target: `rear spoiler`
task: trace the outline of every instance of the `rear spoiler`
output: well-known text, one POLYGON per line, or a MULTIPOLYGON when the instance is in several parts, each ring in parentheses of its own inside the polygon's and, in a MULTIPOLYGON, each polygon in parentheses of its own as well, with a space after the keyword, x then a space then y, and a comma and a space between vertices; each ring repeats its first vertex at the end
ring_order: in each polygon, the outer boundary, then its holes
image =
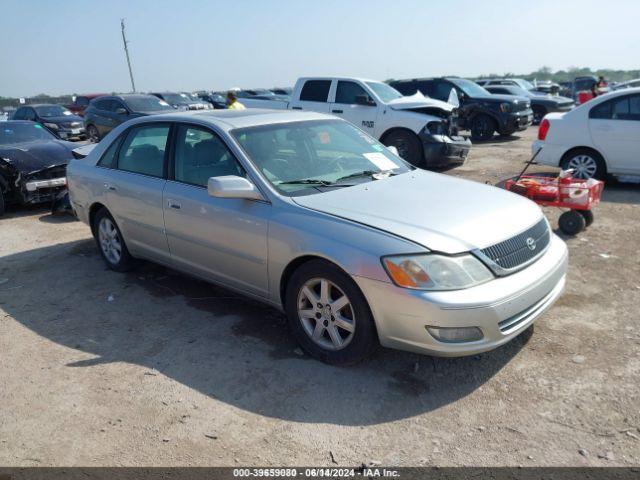
POLYGON ((90 144, 83 145, 79 147, 72 150, 73 157, 77 159, 82 159, 86 157, 93 150, 97 144, 95 143, 88 143, 90 144))

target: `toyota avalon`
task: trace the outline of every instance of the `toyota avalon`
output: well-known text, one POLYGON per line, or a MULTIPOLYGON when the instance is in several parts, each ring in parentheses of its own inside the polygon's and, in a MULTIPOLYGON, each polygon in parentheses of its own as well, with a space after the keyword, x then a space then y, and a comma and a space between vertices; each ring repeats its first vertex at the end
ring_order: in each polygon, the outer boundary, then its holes
POLYGON ((140 259, 153 261, 226 287, 284 310, 292 333, 307 353, 330 364, 351 364, 368 356, 379 345, 435 355, 454 356, 474 354, 496 348, 523 332, 560 296, 565 283, 567 252, 564 242, 553 234, 539 207, 525 198, 494 187, 413 168, 386 147, 346 121, 315 112, 253 109, 242 111, 208 111, 150 116, 134 119, 116 127, 83 160, 73 160, 67 169, 71 203, 78 217, 90 226, 104 261, 113 271, 127 271, 140 259))

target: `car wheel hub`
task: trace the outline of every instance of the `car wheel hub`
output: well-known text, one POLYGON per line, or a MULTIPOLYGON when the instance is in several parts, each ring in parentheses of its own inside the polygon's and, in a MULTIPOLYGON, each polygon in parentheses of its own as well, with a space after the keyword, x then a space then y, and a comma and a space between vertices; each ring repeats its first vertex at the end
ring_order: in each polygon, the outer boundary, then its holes
POLYGON ((568 166, 569 168, 574 170, 573 176, 577 178, 586 179, 590 178, 594 176, 597 170, 597 164, 595 160, 591 157, 587 155, 579 155, 574 157, 569 161, 568 166))
POLYGON ((107 218, 102 218, 99 225, 98 233, 100 246, 104 255, 111 264, 116 264, 120 261, 122 253, 122 245, 116 228, 113 222, 107 218))
POLYGON ((352 341, 355 331, 356 321, 354 311, 347 295, 336 285, 327 279, 321 278, 315 278, 306 282, 300 290, 298 297, 298 317, 305 332, 314 343, 324 349, 333 351, 343 349, 352 341))

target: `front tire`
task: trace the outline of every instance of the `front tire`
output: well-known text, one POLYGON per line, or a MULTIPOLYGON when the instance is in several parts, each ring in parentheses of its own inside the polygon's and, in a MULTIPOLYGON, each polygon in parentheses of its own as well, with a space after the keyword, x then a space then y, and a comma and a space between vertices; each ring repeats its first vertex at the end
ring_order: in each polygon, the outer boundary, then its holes
POLYGON ((423 168, 426 166, 423 156, 423 148, 419 138, 412 132, 400 130, 396 130, 391 132, 384 136, 382 143, 386 146, 395 146, 400 156, 401 157, 412 165, 423 168))
POLYGON ((536 105, 537 106, 532 106, 533 114, 533 125, 539 125, 544 117, 547 113, 547 111, 544 107, 536 105))
POLYGON ((292 332, 303 349, 312 356, 326 363, 336 365, 349 365, 357 363, 368 357, 379 344, 373 318, 366 300, 357 286, 349 276, 333 264, 322 260, 314 260, 304 264, 295 271, 287 286, 285 304, 288 322, 292 332))
POLYGON ((89 138, 92 143, 99 143, 100 139, 100 135, 97 129, 98 128, 93 125, 89 125, 87 128, 87 134, 89 138))
POLYGON ((95 216, 92 230, 101 255, 108 267, 113 270, 119 272, 126 272, 130 270, 134 267, 134 259, 130 254, 127 248, 119 228, 113 218, 107 210, 103 207, 95 216))
POLYGON ((573 178, 586 179, 592 178, 603 180, 606 176, 606 168, 604 160, 600 154, 593 150, 585 148, 580 148, 572 151, 565 155, 561 162, 561 167, 563 170, 574 169, 573 178))
POLYGON ((487 141, 492 139, 497 128, 495 120, 486 114, 481 114, 474 117, 471 122, 471 137, 473 141, 487 141))

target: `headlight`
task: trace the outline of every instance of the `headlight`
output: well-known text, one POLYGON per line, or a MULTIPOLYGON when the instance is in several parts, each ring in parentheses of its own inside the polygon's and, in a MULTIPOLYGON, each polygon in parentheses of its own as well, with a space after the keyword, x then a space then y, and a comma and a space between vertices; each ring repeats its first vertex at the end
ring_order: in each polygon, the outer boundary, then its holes
POLYGON ((447 130, 446 125, 442 122, 436 121, 432 121, 427 124, 425 128, 429 134, 434 135, 445 135, 447 134, 447 130))
POLYGON ((500 106, 500 111, 504 113, 508 113, 511 112, 512 107, 510 103, 501 103, 500 106))
POLYGON ((48 128, 56 130, 60 128, 59 127, 57 124, 53 123, 44 123, 44 126, 48 128))
POLYGON ((382 262, 391 280, 400 287, 419 290, 454 290, 472 287, 488 281, 494 278, 489 269, 475 257, 469 254, 457 256, 447 256, 435 254, 418 254, 402 256, 404 255, 383 257, 382 262))

